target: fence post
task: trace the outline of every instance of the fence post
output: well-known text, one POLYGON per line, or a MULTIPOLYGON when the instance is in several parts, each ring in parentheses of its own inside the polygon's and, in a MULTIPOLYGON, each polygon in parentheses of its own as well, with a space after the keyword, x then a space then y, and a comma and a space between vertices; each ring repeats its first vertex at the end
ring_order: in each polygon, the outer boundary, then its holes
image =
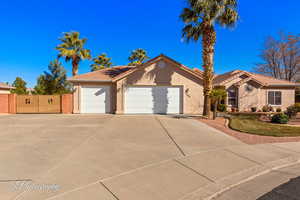
POLYGON ((62 113, 65 114, 73 114, 73 94, 64 94, 64 96, 63 94, 61 98, 62 102, 61 101, 62 108, 62 113))
POLYGON ((8 97, 8 113, 12 114, 16 114, 17 113, 16 104, 17 103, 16 100, 17 95, 15 94, 9 94, 8 97))

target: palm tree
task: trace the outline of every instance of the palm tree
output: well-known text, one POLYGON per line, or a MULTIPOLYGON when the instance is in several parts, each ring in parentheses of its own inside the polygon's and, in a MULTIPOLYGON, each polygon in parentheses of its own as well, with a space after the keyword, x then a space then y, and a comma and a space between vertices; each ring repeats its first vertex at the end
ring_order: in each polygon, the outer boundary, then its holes
POLYGON ((203 48, 202 56, 204 72, 204 106, 203 115, 210 117, 210 94, 212 90, 212 85, 214 74, 214 49, 216 41, 215 23, 225 27, 229 27, 234 26, 238 19, 238 14, 236 10, 237 6, 236 0, 188 0, 188 7, 183 9, 183 11, 180 17, 185 24, 185 26, 182 31, 183 32, 183 36, 188 42, 192 40, 196 42, 202 37, 202 50, 203 48))
POLYGON ((147 56, 147 52, 143 49, 139 48, 140 49, 133 50, 131 53, 130 57, 127 59, 131 62, 127 65, 131 66, 134 66, 142 64, 148 59, 150 58, 147 56))
POLYGON ((90 50, 86 49, 84 49, 84 46, 87 40, 86 38, 80 39, 80 33, 78 32, 67 32, 69 33, 64 33, 64 35, 60 40, 62 43, 55 48, 59 51, 58 58, 63 57, 64 57, 66 62, 72 61, 72 72, 73 76, 77 75, 78 73, 78 68, 80 61, 86 59, 91 59, 90 50))
POLYGON ((108 68, 112 66, 111 58, 108 58, 106 54, 102 53, 104 54, 102 54, 95 58, 93 58, 93 62, 95 63, 91 64, 91 71, 96 71, 101 69, 108 68))
POLYGON ((210 96, 211 100, 214 105, 214 108, 213 119, 216 119, 217 115, 217 110, 219 103, 220 105, 221 100, 225 99, 227 97, 227 93, 225 89, 218 88, 211 90, 210 96))

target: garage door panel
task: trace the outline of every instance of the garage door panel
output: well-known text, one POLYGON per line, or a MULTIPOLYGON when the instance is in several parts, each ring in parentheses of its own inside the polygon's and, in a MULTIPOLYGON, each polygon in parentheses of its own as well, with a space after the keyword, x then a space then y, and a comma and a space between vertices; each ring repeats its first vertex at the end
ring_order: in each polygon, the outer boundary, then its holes
POLYGON ((105 113, 110 113, 110 87, 108 86, 87 86, 81 88, 81 113, 100 113, 98 114, 105 113))
POLYGON ((130 114, 151 114, 155 113, 160 114, 177 114, 181 112, 181 97, 182 93, 181 91, 181 87, 154 86, 147 87, 131 87, 127 88, 125 96, 125 113, 130 114))

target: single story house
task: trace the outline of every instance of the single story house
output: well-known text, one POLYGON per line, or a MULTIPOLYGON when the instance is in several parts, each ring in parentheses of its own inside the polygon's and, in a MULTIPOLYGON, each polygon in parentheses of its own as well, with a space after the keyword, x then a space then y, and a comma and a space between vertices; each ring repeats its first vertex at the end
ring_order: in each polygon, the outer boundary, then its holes
MULTIPOLYGON (((203 96, 203 72, 197 69, 191 69, 164 55, 161 55, 137 67, 127 66, 118 66, 84 74, 75 76, 69 79, 74 85, 74 113, 104 113, 127 114, 201 114, 203 110, 204 97, 203 96)), ((284 109, 295 103, 295 83, 276 79, 269 77, 251 73, 244 71, 238 70, 215 76, 214 86, 224 86, 228 92, 228 96, 226 103, 231 107, 235 107, 242 111, 250 110, 252 106, 259 109, 267 104, 284 109)))
POLYGON ((10 89, 13 89, 15 87, 10 86, 7 84, 0 82, 0 94, 10 94, 10 89))

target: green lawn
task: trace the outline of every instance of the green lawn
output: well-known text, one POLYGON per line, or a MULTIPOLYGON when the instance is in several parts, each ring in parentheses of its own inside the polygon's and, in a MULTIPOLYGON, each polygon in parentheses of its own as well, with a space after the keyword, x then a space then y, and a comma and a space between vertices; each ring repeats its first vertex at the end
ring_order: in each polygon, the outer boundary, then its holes
POLYGON ((283 137, 287 137, 300 136, 300 127, 296 127, 284 125, 274 124, 269 123, 258 120, 258 116, 254 115, 236 115, 238 116, 233 116, 230 120, 229 127, 235 130, 251 134, 267 136, 283 137))

